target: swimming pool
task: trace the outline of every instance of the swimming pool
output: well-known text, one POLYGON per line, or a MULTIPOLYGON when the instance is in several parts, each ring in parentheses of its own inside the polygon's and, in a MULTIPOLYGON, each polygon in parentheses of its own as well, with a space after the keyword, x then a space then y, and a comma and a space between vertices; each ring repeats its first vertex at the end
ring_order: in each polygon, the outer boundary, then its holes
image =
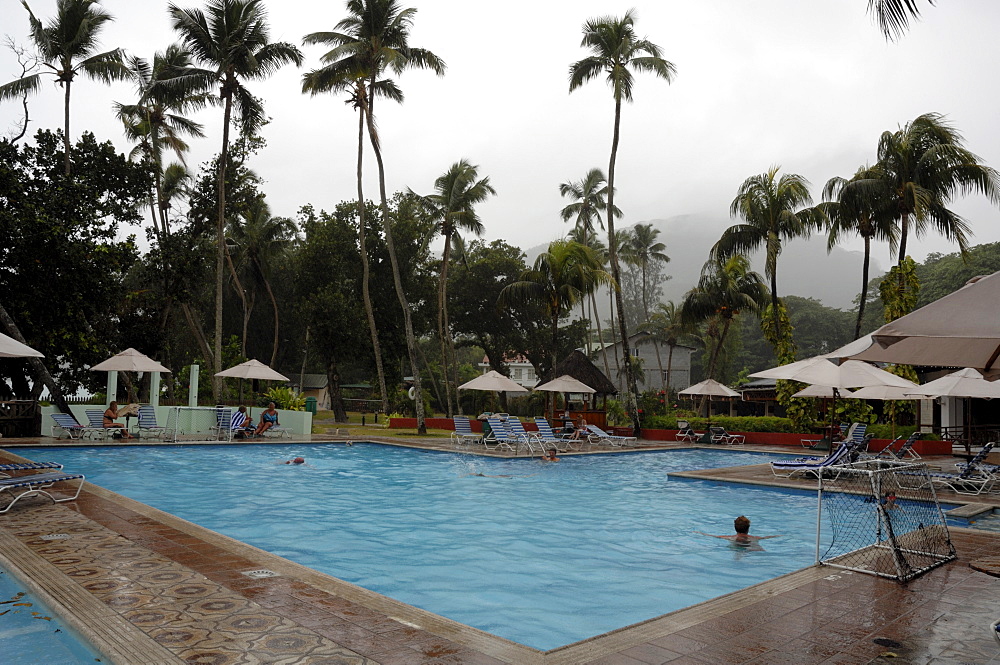
POLYGON ((27 590, 24 584, 15 576, 4 568, 0 568, 0 651, 3 663, 16 664, 43 663, 47 665, 78 665, 102 662, 102 656, 87 645, 84 640, 52 613, 50 609, 27 590))
POLYGON ((552 465, 532 460, 484 458, 375 445, 288 444, 279 446, 117 447, 18 450, 30 459, 59 461, 99 485, 318 570, 438 614, 536 648, 549 649, 679 609, 813 564, 815 555, 815 493, 669 478, 670 471, 764 462, 777 456, 732 451, 690 450, 568 457, 552 465), (783 536, 764 542, 762 551, 731 549, 727 542, 693 533, 732 534, 732 519, 746 513, 753 521, 752 534, 783 536), (308 459, 305 466, 283 465, 281 461, 300 455, 308 459))

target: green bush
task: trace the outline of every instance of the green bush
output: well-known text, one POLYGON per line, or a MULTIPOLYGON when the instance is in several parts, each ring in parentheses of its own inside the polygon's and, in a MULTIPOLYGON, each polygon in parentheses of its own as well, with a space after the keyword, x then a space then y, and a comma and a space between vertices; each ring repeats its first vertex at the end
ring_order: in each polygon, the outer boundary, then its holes
POLYGON ((290 388, 286 387, 275 387, 268 390, 265 396, 266 402, 274 402, 279 409, 305 411, 305 395, 297 394, 290 388))
MULTIPOLYGON (((710 418, 679 416, 681 420, 686 420, 694 430, 704 430, 710 425, 723 427, 731 432, 762 432, 793 433, 798 432, 789 418, 767 417, 737 417, 717 416, 710 418)), ((644 426, 651 429, 678 429, 677 424, 678 415, 671 416, 654 416, 647 418, 644 426)))
MULTIPOLYGON (((903 437, 904 439, 918 429, 916 426, 896 426, 895 431, 895 436, 893 436, 891 424, 876 424, 868 426, 867 433, 873 434, 875 439, 893 439, 897 437, 903 437)), ((937 441, 941 440, 939 435, 931 433, 924 433, 920 438, 923 440, 937 441)))

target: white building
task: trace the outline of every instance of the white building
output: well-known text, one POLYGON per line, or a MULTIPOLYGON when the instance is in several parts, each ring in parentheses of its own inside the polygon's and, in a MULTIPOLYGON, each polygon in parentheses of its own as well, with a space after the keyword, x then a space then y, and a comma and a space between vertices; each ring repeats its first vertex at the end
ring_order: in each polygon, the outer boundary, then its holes
MULTIPOLYGON (((637 343, 640 339, 645 340, 647 336, 637 333, 629 337, 630 352, 632 356, 641 360, 644 381, 639 382, 639 390, 657 390, 663 387, 667 380, 668 356, 670 367, 669 387, 674 390, 683 390, 691 385, 691 357, 696 348, 684 345, 673 346, 673 353, 671 358, 669 349, 666 345, 654 342, 637 343)), ((624 372, 619 376, 618 368, 621 362, 616 363, 616 354, 620 360, 621 343, 608 344, 593 353, 593 363, 603 371, 605 354, 611 373, 609 377, 622 392, 626 392, 624 372)))
MULTIPOLYGON (((513 381, 530 390, 539 382, 533 366, 525 357, 520 354, 514 357, 505 357, 503 362, 508 368, 510 373, 510 377, 513 381)), ((484 356, 483 360, 478 365, 484 374, 493 369, 490 365, 488 356, 484 356)))

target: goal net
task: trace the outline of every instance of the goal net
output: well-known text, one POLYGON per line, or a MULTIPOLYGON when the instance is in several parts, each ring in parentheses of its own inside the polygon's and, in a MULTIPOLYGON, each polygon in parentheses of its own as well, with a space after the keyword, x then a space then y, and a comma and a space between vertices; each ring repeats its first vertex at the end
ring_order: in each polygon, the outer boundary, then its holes
POLYGON ((944 515, 939 504, 925 464, 867 460, 837 469, 836 475, 820 479, 819 500, 819 519, 828 519, 831 527, 832 541, 824 554, 817 551, 818 559, 823 564, 903 581, 911 579, 956 557, 944 515))
POLYGON ((198 407, 192 407, 178 406, 170 408, 167 417, 167 428, 173 437, 172 441, 206 441, 217 440, 220 436, 220 423, 225 423, 227 428, 232 415, 232 408, 198 407))

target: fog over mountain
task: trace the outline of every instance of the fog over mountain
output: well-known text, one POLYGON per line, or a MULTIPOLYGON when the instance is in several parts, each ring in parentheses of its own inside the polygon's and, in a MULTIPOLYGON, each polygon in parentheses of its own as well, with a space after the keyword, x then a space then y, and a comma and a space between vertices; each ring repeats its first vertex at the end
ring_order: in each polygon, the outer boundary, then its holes
MULTIPOLYGON (((785 243, 778 262, 778 290, 780 296, 793 295, 818 299, 826 306, 849 310, 854 309, 853 301, 861 290, 863 253, 835 247, 827 254, 825 234, 819 233, 808 239, 798 239, 785 243)), ((666 273, 672 277, 663 284, 663 300, 679 303, 686 292, 695 286, 711 248, 720 236, 720 230, 733 224, 733 220, 716 218, 702 214, 686 214, 663 219, 651 219, 639 223, 651 223, 662 232, 658 239, 665 244, 670 261, 666 266, 666 273)), ((758 252, 750 257, 753 268, 764 276, 764 253, 758 252)), ((529 265, 546 248, 546 244, 526 249, 529 265)), ((872 257, 869 276, 873 278, 885 273, 879 261, 872 257)))

